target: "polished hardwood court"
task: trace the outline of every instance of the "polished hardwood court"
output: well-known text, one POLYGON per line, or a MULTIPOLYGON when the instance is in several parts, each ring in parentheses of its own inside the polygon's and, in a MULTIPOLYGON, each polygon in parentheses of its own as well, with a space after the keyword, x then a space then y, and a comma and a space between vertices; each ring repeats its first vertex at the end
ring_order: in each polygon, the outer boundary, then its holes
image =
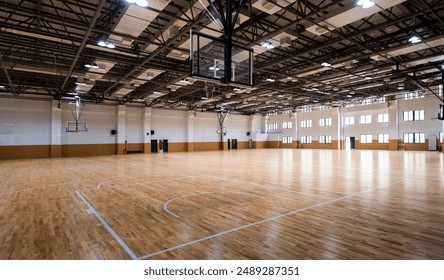
POLYGON ((444 154, 439 152, 306 150, 292 149, 248 150, 182 153, 138 154, 115 156, 0 161, 0 259, 444 259, 444 154))

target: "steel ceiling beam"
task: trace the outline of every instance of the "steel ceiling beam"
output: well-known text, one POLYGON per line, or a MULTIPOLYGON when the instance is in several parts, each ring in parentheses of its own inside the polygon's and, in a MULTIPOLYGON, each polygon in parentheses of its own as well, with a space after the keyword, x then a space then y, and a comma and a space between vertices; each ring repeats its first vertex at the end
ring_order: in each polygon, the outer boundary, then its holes
POLYGON ((63 91, 69 79, 70 78, 74 68, 76 66, 78 59, 83 51, 88 39, 95 24, 98 18, 101 14, 101 12, 106 2, 106 0, 100 0, 93 17, 91 20, 89 25, 86 31, 83 39, 80 45, 73 61, 69 69, 65 79, 61 87, 61 91, 63 91))
MULTIPOLYGON (((177 34, 168 39, 164 44, 160 46, 153 52, 150 55, 143 59, 143 60, 139 65, 134 67, 127 72, 119 81, 115 83, 104 92, 105 95, 110 93, 114 88, 121 84, 124 80, 129 78, 130 77, 135 73, 142 67, 153 59, 164 50, 163 47, 167 47, 171 44, 174 44, 177 39, 188 33, 192 26, 193 25, 189 24, 183 27, 181 31, 177 34)), ((207 16, 203 13, 202 13, 197 17, 196 21, 198 21, 206 17, 207 16)))

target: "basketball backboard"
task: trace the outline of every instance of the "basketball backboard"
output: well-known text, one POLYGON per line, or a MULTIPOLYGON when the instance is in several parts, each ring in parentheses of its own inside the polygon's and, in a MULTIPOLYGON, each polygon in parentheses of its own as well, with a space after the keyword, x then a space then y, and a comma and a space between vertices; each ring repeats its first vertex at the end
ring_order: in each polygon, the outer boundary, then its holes
POLYGON ((200 79, 242 86, 253 86, 253 50, 234 44, 232 46, 232 53, 231 76, 228 80, 224 77, 225 61, 225 43, 223 40, 192 30, 190 32, 190 76, 200 79))
POLYGON ((66 132, 88 132, 87 123, 85 122, 67 121, 66 126, 66 132))

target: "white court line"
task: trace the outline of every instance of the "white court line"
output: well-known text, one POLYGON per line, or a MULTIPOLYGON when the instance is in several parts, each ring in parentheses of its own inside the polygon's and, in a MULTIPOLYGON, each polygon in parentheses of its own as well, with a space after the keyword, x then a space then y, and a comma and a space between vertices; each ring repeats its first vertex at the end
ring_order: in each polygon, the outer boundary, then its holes
POLYGON ((82 201, 88 206, 87 213, 92 214, 93 214, 99 219, 102 224, 110 233, 116 240, 121 246, 130 256, 133 260, 137 260, 138 258, 137 257, 121 238, 115 232, 107 223, 101 216, 92 206, 80 193, 79 191, 76 191, 77 194, 82 201))
POLYGON ((275 216, 259 221, 235 228, 205 237, 172 247, 162 250, 140 257, 139 260, 151 258, 151 257, 174 250, 207 240, 217 237, 240 230, 265 223, 271 221, 282 218, 287 216, 318 207, 329 204, 352 197, 360 195, 364 193, 370 192, 374 190, 384 188, 400 183, 407 181, 408 180, 401 180, 403 181, 398 181, 378 187, 373 188, 341 197, 339 198, 329 200, 310 206, 302 208, 289 212, 275 216))

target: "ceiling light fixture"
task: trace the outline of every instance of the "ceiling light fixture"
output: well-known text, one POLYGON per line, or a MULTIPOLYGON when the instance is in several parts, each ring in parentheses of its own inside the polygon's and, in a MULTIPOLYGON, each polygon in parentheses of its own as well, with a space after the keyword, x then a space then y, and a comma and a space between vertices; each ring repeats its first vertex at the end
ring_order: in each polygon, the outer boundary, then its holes
POLYGON ((273 44, 269 41, 265 41, 261 43, 261 46, 268 49, 272 49, 274 48, 273 44))
POLYGON ((409 36, 408 42, 413 43, 413 44, 421 42, 422 40, 421 35, 420 37, 417 33, 413 32, 415 33, 411 33, 410 38, 409 36))
POLYGON ((327 61, 325 61, 320 64, 325 67, 330 67, 331 65, 331 63, 327 61))
POLYGON ((107 41, 103 39, 100 39, 97 44, 102 47, 106 47, 107 45, 107 41))
POLYGON ((4 85, 0 85, 0 89, 5 89, 5 86, 4 85))
POLYGON ((126 2, 132 4, 136 4, 141 7, 147 7, 148 5, 148 1, 144 0, 126 0, 126 2))
POLYGON ((112 49, 116 48, 115 47, 115 45, 111 42, 107 42, 107 43, 106 47, 112 49))
POLYGON ((100 67, 97 65, 98 64, 92 61, 87 61, 84 66, 87 68, 99 69, 98 68, 100 67))
POLYGON ((359 6, 360 6, 365 9, 368 8, 370 8, 374 6, 375 4, 376 3, 371 0, 359 0, 355 3, 359 6))
POLYGON ((215 66, 217 67, 211 66, 210 65, 209 70, 214 70, 219 71, 220 70, 219 67, 215 66))
POLYGON ((97 44, 98 45, 102 47, 106 47, 112 49, 116 48, 115 47, 115 44, 108 40, 105 36, 101 36, 98 41, 97 44))
POLYGON ((273 78, 267 78, 266 81, 269 82, 275 82, 275 79, 273 78))
POLYGON ((148 6, 148 2, 145 0, 137 0, 136 3, 138 6, 142 7, 146 7, 148 6))

